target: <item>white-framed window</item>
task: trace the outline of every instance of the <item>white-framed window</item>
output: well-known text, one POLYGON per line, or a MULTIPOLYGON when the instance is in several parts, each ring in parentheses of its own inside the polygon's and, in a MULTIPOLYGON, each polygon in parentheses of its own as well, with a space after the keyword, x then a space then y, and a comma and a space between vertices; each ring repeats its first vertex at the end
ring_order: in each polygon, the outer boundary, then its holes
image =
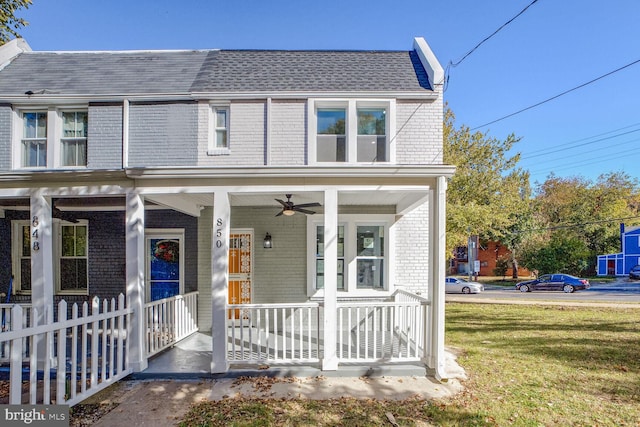
POLYGON ((87 111, 62 111, 62 118, 61 155, 61 166, 68 167, 81 167, 87 165, 87 145, 88 115, 87 111))
MULTIPOLYGON (((393 290, 389 282, 391 267, 391 249, 394 243, 393 225, 394 215, 362 215, 346 214, 339 217, 337 248, 337 288, 340 296, 347 297, 351 296, 358 297, 377 296, 386 295, 393 290)), ((307 218, 308 256, 308 297, 322 297, 325 280, 324 262, 325 258, 324 245, 324 227, 322 215, 307 218)))
POLYGON ((393 135, 395 134, 395 100, 330 100, 310 99, 309 104, 309 118, 308 122, 309 146, 309 160, 311 164, 361 164, 394 163, 395 155, 393 135))
POLYGON ((59 224, 58 242, 59 246, 58 255, 58 289, 60 293, 80 293, 84 294, 88 292, 88 224, 85 222, 76 224, 64 223, 59 224))
POLYGON ((23 126, 23 131, 21 141, 21 166, 29 168, 47 167, 47 111, 24 111, 21 115, 23 126))
POLYGON ((229 153, 229 128, 230 110, 229 105, 211 105, 210 124, 210 129, 212 129, 209 140, 208 153, 210 155, 220 155, 229 153))
POLYGON ((62 109, 52 107, 47 109, 29 108, 17 108, 14 115, 16 126, 15 140, 13 160, 14 168, 36 169, 75 168, 86 168, 87 162, 88 114, 86 107, 66 107, 62 109))
MULTIPOLYGON (((88 291, 88 224, 87 220, 81 220, 76 223, 71 223, 54 219, 53 226, 53 262, 55 282, 55 290, 57 294, 77 294, 86 295, 88 291)), ((13 221, 13 238, 12 253, 14 277, 14 286, 16 290, 25 293, 31 293, 31 227, 29 221, 19 220, 21 221, 13 221)))

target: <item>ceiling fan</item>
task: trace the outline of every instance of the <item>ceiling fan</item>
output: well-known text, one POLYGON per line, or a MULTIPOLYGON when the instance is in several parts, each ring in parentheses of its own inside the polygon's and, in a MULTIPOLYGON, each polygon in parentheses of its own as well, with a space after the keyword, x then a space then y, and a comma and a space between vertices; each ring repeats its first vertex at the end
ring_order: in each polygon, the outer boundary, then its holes
POLYGON ((308 214, 315 214, 315 211, 308 210, 303 208, 313 207, 317 207, 321 206, 320 203, 315 202, 311 203, 300 204, 296 205, 290 200, 292 195, 286 193, 287 201, 284 201, 280 199, 274 199, 282 205, 282 210, 275 216, 282 216, 280 215, 290 216, 297 212, 308 214))

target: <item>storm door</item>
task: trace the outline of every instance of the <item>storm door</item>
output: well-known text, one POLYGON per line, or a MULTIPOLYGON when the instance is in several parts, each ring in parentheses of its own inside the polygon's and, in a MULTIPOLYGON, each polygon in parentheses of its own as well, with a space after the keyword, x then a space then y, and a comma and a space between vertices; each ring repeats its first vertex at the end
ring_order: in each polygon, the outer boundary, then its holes
POLYGON ((183 290, 183 271, 184 257, 183 252, 184 234, 183 230, 171 231, 173 230, 159 231, 145 231, 147 301, 153 301, 181 294, 183 290))
MULTIPOLYGON (((253 237, 253 229, 234 229, 230 231, 229 248, 229 273, 228 300, 229 304, 250 304, 252 301, 252 269, 253 259, 252 255, 253 237)), ((234 310, 233 315, 236 319, 240 317, 240 310, 234 310)), ((228 318, 232 317, 231 310, 228 318)))

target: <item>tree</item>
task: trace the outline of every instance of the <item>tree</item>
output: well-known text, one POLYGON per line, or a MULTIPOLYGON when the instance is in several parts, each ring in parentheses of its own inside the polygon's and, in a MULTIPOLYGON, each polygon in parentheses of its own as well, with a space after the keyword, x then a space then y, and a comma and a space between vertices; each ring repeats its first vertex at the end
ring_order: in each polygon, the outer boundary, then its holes
MULTIPOLYGON (((634 218, 640 214, 638 191, 639 184, 637 180, 622 172, 615 172, 602 175, 594 182, 580 177, 561 178, 552 174, 542 183, 537 186, 534 200, 537 221, 546 238, 540 245, 553 245, 562 235, 566 244, 567 239, 580 242, 585 251, 580 250, 588 264, 590 270, 594 270, 597 254, 619 251, 619 222, 626 221, 634 222, 634 218)), ((564 271, 572 267, 566 264, 561 266, 564 271)))
MULTIPOLYGON (((524 235, 516 233, 518 229, 529 222, 530 214, 530 196, 529 173, 517 167, 520 154, 510 155, 510 151, 520 139, 511 134, 504 140, 492 138, 480 132, 471 133, 468 127, 462 126, 456 129, 454 125, 455 117, 451 109, 446 109, 444 127, 444 162, 455 165, 457 169, 448 186, 447 215, 447 252, 452 253, 454 247, 466 245, 468 236, 477 234, 481 239, 500 241, 514 253, 516 249, 521 243, 524 235)), ((511 261, 517 268, 517 259, 511 261)))
POLYGON ((26 9, 32 4, 32 0, 0 0, 0 45, 4 44, 15 37, 20 37, 18 30, 29 23, 22 18, 16 17, 16 12, 22 8, 26 9))

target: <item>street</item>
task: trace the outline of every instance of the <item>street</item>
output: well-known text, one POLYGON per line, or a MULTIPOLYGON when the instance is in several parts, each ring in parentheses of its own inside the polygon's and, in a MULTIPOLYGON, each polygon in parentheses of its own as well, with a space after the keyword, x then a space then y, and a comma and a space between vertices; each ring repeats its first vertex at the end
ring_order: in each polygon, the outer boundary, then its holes
POLYGON ((578 291, 569 294, 561 291, 542 291, 523 293, 512 288, 497 286, 485 285, 485 291, 478 294, 446 294, 446 301, 452 301, 457 300, 468 301, 476 299, 500 299, 558 301, 587 302, 640 303, 640 281, 630 281, 625 277, 609 283, 598 283, 597 280, 592 280, 590 289, 578 291))

